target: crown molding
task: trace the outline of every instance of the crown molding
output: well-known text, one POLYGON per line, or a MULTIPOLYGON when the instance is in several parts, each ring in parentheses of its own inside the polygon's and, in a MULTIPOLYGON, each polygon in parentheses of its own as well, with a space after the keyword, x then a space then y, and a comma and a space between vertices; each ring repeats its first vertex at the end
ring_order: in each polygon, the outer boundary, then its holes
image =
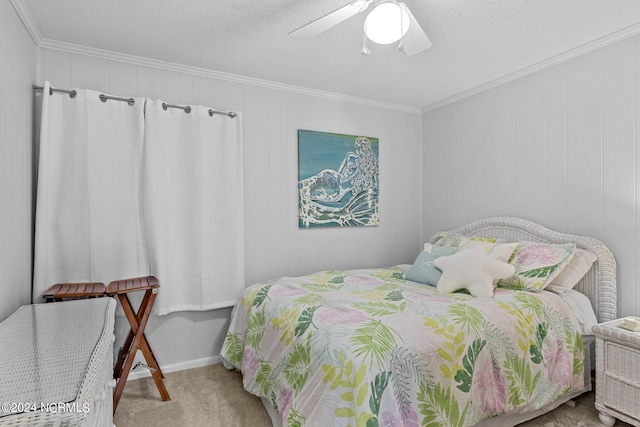
POLYGON ((169 62, 74 44, 43 38, 24 0, 10 0, 11 3, 38 47, 62 51, 143 66, 190 74, 232 82, 316 97, 352 103, 367 106, 416 114, 423 114, 461 100, 532 74, 640 33, 640 23, 632 25, 604 36, 597 39, 496 79, 490 81, 468 90, 421 108, 350 96, 333 92, 318 90, 261 79, 169 62))
POLYGON ((31 36, 35 43, 39 46, 43 39, 42 35, 33 18, 28 8, 24 2, 24 0, 9 0, 14 8, 22 21, 25 27, 31 36))
POLYGON ((614 32, 587 43, 544 60, 537 63, 470 89, 435 103, 422 108, 422 113, 426 113, 444 106, 486 91, 521 78, 549 68, 553 66, 609 45, 640 33, 640 23, 638 23, 614 32))
POLYGON ((318 90, 266 80, 175 63, 144 57, 90 47, 43 38, 38 47, 105 59, 160 69, 210 78, 282 91, 363 105, 367 106, 416 114, 422 113, 420 108, 362 98, 326 91, 318 90))
POLYGON ((158 60, 150 58, 116 52, 44 38, 40 32, 24 0, 10 0, 16 11, 36 44, 40 48, 56 50, 83 55, 171 71, 218 79, 226 81, 272 89, 299 94, 351 103, 372 107, 417 114, 422 113, 420 108, 362 98, 326 91, 318 90, 240 75, 158 60))

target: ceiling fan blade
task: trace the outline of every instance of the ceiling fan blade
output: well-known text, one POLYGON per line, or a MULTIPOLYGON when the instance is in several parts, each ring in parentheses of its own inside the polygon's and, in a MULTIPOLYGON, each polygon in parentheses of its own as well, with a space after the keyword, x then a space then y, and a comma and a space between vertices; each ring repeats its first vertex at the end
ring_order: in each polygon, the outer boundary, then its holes
POLYGON ((373 1, 374 0, 356 0, 309 23, 290 32, 288 35, 300 38, 301 39, 309 39, 329 29, 353 16, 366 10, 373 1))
POLYGON ((406 34, 402 39, 402 44, 404 52, 409 56, 412 56, 432 46, 431 42, 416 19, 409 9, 404 3, 401 3, 407 10, 410 20, 409 28, 406 34))

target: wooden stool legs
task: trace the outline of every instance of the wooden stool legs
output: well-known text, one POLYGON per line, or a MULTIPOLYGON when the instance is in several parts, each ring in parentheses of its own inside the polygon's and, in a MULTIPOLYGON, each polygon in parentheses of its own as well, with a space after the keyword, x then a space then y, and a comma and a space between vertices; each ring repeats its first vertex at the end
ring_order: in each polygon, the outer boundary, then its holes
MULTIPOLYGON (((120 378, 126 357, 130 353, 132 346, 132 342, 141 324, 142 319, 146 309, 145 304, 152 306, 151 298, 155 298, 156 293, 152 292, 148 302, 143 301, 137 315, 135 317, 135 322, 127 315, 131 328, 123 346, 120 350, 118 355, 118 359, 114 368, 114 378, 120 378)), ((140 349, 143 353, 149 367, 160 373, 160 377, 165 378, 156 360, 152 350, 143 331, 140 341, 140 349)), ((125 313, 133 313, 133 308, 126 294, 120 294, 118 296, 125 313), (124 310, 125 305, 130 308, 124 310)), ((144 296, 146 300, 147 295, 144 296)))
POLYGON ((171 400, 163 381, 164 376, 157 362, 144 333, 157 293, 158 283, 154 276, 125 280, 111 283, 107 289, 107 294, 111 296, 117 295, 131 328, 124 345, 118 355, 118 359, 114 368, 114 377, 117 381, 113 399, 113 409, 115 413, 135 357, 137 350, 140 349, 151 371, 152 376, 163 401, 171 400), (145 294, 137 313, 135 311, 126 293, 145 290, 145 294))

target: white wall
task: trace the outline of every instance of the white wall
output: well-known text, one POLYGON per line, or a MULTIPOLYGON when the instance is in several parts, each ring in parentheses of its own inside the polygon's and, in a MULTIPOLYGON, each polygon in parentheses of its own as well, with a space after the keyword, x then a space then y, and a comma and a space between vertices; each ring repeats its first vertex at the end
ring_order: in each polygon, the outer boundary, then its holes
MULTIPOLYGON (((640 312, 640 294, 636 286, 639 226, 638 191, 640 154, 636 148, 639 121, 640 73, 639 36, 633 37, 491 90, 422 115, 251 84, 52 49, 38 49, 40 68, 36 69, 35 46, 9 2, 0 2, 0 55, 2 59, 0 109, 0 320, 29 301, 31 272, 32 136, 32 84, 37 73, 60 88, 83 87, 119 95, 146 96, 184 104, 196 103, 245 113, 246 223, 246 276, 249 283, 284 275, 297 275, 328 268, 350 268, 411 262, 421 243, 438 230, 455 227, 477 218, 495 215, 514 215, 536 220, 554 229, 594 236, 609 245, 618 259, 620 316, 640 312), (297 157, 296 132, 298 128, 371 135, 380 137, 381 184, 381 225, 375 228, 357 229, 301 230, 297 229, 297 157)), ((147 332, 161 365, 167 366, 218 355, 230 312, 229 308, 207 312, 188 312, 152 318, 147 332)), ((121 320, 118 326, 120 341, 126 328, 121 320)))
POLYGON ((638 102, 640 98, 640 36, 635 36, 477 95, 423 114, 423 241, 439 230, 456 227, 478 218, 497 215, 517 216, 535 220, 551 228, 576 234, 589 235, 602 240, 613 252, 618 262, 618 315, 640 314, 640 291, 636 282, 639 274, 640 236, 640 152, 636 148, 640 121, 638 102))
MULTIPOLYGON (((200 104, 223 110, 242 111, 244 119, 246 240, 246 280, 248 284, 285 275, 300 275, 326 269, 355 268, 413 262, 420 245, 420 183, 421 117, 419 113, 378 107, 359 103, 199 75, 195 73, 114 60, 54 49, 42 49, 40 75, 58 88, 86 88, 122 96, 145 96, 179 104, 200 104), (297 132, 298 128, 380 137, 380 227, 339 229, 299 229, 297 218, 297 132)), ((147 336, 161 365, 179 367, 181 363, 218 355, 227 329, 230 308, 205 312, 187 312, 152 317, 147 328, 147 336)), ((118 341, 122 341, 127 325, 119 318, 118 341)))
MULTIPOLYGON (((594 236, 609 245, 618 259, 620 316, 640 312, 640 294, 635 283, 638 272, 640 154, 636 148, 639 121, 640 79, 639 35, 507 84, 421 115, 347 101, 150 66, 51 49, 37 49, 9 2, 0 2, 0 75, 3 79, 0 95, 0 311, 1 320, 29 301, 31 272, 32 140, 32 85, 36 74, 62 88, 83 87, 120 95, 150 96, 174 103, 192 103, 242 111, 245 118, 246 222, 246 276, 249 283, 284 275, 297 275, 328 268, 350 268, 411 262, 422 241, 438 230, 455 227, 477 218, 495 215, 513 215, 532 219, 555 229, 594 236), (296 130, 300 128, 380 136, 381 186, 381 225, 375 228, 357 229, 298 230, 296 215, 296 130), (36 69, 36 50, 40 56, 36 69)), ((206 312, 188 312, 152 318, 147 332, 161 365, 173 365, 217 355, 227 327, 230 308, 206 312)), ((120 341, 126 328, 121 320, 118 326, 120 341)))
POLYGON ((36 46, 9 1, 0 1, 0 57, 2 61, 0 68, 0 275, 0 321, 5 319, 19 307, 30 302, 30 288, 32 263, 31 250, 32 226, 32 145, 32 101, 33 95, 32 86, 35 81, 36 46))

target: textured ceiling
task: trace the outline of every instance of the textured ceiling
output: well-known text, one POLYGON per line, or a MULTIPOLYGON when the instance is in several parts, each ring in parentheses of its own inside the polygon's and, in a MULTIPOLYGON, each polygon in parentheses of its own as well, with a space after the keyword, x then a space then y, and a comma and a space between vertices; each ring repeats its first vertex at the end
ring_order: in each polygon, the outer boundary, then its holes
POLYGON ((287 33, 349 2, 345 0, 16 0, 26 4, 43 39, 64 42, 314 89, 412 107, 427 107, 438 102, 629 27, 634 28, 640 24, 640 0, 405 0, 433 43, 432 48, 410 58, 393 47, 369 44, 372 56, 360 55, 365 14, 358 15, 307 41, 287 37, 287 33))

